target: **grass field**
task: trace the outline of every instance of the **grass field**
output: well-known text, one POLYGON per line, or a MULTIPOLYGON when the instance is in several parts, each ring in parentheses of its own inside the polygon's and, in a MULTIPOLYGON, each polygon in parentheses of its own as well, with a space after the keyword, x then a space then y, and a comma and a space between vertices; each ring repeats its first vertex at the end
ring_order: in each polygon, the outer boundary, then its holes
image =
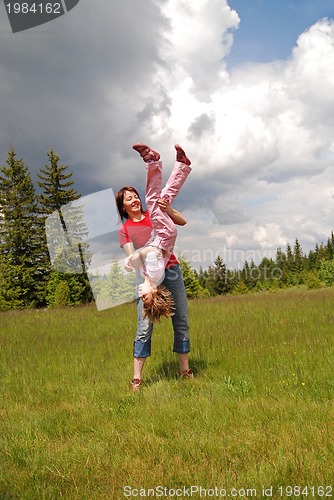
POLYGON ((334 497, 334 398, 334 362, 333 349, 334 289, 308 291, 296 291, 195 300, 189 303, 192 348, 191 363, 196 375, 194 380, 178 379, 175 355, 172 351, 172 331, 170 322, 165 320, 155 329, 152 355, 145 367, 145 386, 140 394, 129 395, 128 384, 132 374, 132 347, 136 323, 134 303, 99 312, 93 307, 1 313, 0 354, 1 399, 0 499, 112 499, 153 497, 172 498, 222 498, 225 494, 235 498, 308 498, 334 497))

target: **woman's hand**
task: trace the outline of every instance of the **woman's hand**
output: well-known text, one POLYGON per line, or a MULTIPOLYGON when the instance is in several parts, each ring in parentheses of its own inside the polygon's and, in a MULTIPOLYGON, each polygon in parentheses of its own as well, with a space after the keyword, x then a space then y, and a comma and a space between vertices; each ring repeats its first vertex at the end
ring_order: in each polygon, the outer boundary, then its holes
POLYGON ((135 269, 133 268, 132 263, 132 255, 131 255, 127 257, 124 262, 124 267, 126 271, 131 272, 135 269))
POLYGON ((188 222, 185 218, 181 213, 176 210, 172 208, 172 206, 168 204, 166 200, 162 198, 160 198, 159 200, 158 198, 158 203, 161 210, 167 213, 176 225, 182 226, 186 224, 188 222))
POLYGON ((169 206, 166 200, 162 198, 158 199, 158 204, 162 211, 164 211, 168 213, 168 208, 169 206))

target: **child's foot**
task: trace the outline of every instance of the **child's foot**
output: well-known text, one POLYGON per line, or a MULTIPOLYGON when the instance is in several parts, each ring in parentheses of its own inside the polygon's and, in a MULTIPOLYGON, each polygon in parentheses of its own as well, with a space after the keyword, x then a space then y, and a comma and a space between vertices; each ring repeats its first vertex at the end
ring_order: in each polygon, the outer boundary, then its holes
POLYGON ((157 152, 153 150, 148 146, 144 144, 140 143, 137 143, 133 145, 133 149, 137 151, 146 163, 158 161, 160 158, 160 154, 157 152))
POLYGON ((191 162, 189 159, 186 155, 184 151, 181 147, 181 146, 177 144, 175 145, 176 153, 176 161, 183 163, 189 166, 190 164, 191 166, 191 162))

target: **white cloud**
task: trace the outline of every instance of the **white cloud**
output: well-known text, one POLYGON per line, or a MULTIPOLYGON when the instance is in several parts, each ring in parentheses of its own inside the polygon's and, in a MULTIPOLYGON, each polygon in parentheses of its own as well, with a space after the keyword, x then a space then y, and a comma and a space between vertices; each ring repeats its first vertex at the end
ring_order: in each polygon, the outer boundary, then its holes
POLYGON ((262 226, 258 226, 255 230, 253 236, 255 242, 258 242, 263 249, 272 249, 273 246, 272 243, 274 241, 278 243, 278 246, 283 246, 286 244, 286 240, 281 233, 281 227, 277 224, 273 223, 269 223, 262 226))
MULTIPOLYGON (((197 98, 205 100, 209 99, 212 91, 228 78, 224 59, 230 51, 233 41, 233 37, 230 30, 238 27, 239 18, 236 12, 230 9, 226 2, 221 0, 169 0, 162 6, 162 12, 167 16, 171 27, 166 36, 167 42, 164 53, 165 60, 169 62, 169 69, 173 70, 182 68, 191 79, 194 84, 192 91, 196 93, 197 98)), ((182 73, 176 71, 177 77, 182 73)))
MULTIPOLYGON (((207 224, 207 228, 213 247, 220 245, 216 237, 219 233, 222 245, 239 245, 240 235, 249 248, 275 249, 297 239, 312 248, 319 239, 326 239, 333 226, 331 214, 333 213, 331 168, 333 164, 334 88, 334 22, 324 19, 316 23, 300 36, 289 60, 263 64, 250 64, 234 69, 229 75, 223 62, 218 60, 217 51, 211 51, 208 63, 215 67, 211 56, 216 57, 216 64, 221 64, 221 73, 217 68, 212 71, 220 85, 208 86, 205 102, 201 92, 203 79, 196 79, 201 71, 183 64, 183 52, 174 71, 180 77, 175 83, 165 75, 171 98, 170 116, 164 128, 180 142, 186 144, 194 164, 191 182, 207 184, 202 198, 198 187, 193 205, 202 204, 215 214, 215 220, 207 224), (207 198, 210 184, 214 189, 220 184, 223 194, 215 193, 215 198, 207 198), (225 227, 223 231, 217 230, 217 224, 225 227)), ((182 34, 182 24, 174 23, 174 31, 179 26, 179 36, 174 32, 170 40, 176 40, 175 54, 182 34)), ((197 46, 205 47, 205 27, 198 32, 197 46)), ((234 26, 232 22, 221 24, 226 33, 234 26)), ((209 23, 208 15, 217 15, 217 9, 206 14, 207 27, 209 23)), ((217 41, 224 37, 219 29, 216 33, 217 41)), ((203 51, 199 49, 199 62, 203 57, 203 51)), ((174 6, 174 2, 168 2, 169 7, 174 6)), ((196 17, 193 26, 196 32, 196 17)), ((205 73, 205 63, 201 66, 205 73)))

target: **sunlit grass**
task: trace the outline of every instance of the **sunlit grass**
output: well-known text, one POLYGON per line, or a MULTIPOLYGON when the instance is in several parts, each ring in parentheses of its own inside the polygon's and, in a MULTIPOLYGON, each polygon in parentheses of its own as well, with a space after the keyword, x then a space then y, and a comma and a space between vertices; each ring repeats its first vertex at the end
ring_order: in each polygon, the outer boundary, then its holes
POLYGON ((192 347, 191 364, 197 377, 192 381, 178 379, 175 355, 172 351, 172 329, 169 321, 162 321, 154 333, 152 356, 145 367, 145 385, 141 394, 129 395, 128 383, 132 375, 132 347, 136 324, 135 305, 129 304, 98 313, 93 307, 39 311, 10 312, 1 314, 0 354, 1 398, 0 498, 17 498, 122 499, 125 484, 137 488, 153 488, 158 485, 170 487, 195 485, 260 489, 264 486, 331 484, 334 453, 333 397, 334 393, 333 338, 333 289, 309 291, 280 292, 260 295, 196 300, 189 303, 192 347))

